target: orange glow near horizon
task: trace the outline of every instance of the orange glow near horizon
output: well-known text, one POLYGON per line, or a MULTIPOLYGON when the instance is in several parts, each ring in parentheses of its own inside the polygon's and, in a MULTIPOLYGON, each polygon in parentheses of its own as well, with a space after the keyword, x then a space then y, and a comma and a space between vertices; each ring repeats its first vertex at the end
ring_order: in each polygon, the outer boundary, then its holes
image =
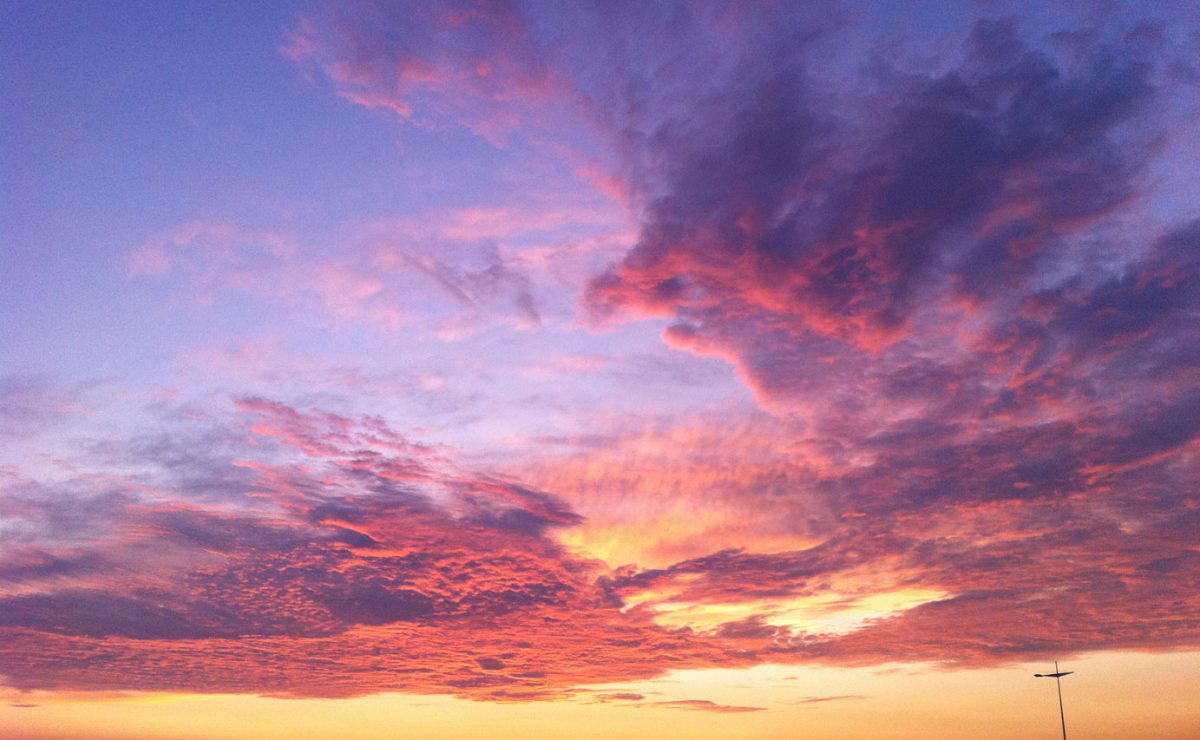
MULTIPOLYGON (((759 616, 765 624, 780 627, 797 636, 805 634, 815 635, 844 634, 854 631, 870 621, 884 619, 919 605, 949 597, 944 591, 902 590, 888 593, 875 593, 859 597, 849 597, 835 593, 781 600, 766 599, 725 604, 664 600, 654 600, 650 605, 656 623, 673 628, 686 627, 701 631, 713 630, 723 624, 759 616)), ((652 594, 633 598, 637 604, 652 599, 652 594)))
MULTIPOLYGON (((537 740, 606 738, 706 740, 736 736, 785 740, 799 733, 814 740, 915 740, 928 737, 1054 737, 1058 728, 1057 701, 1052 686, 1031 676, 1047 667, 1039 663, 1021 663, 1000 668, 950 671, 920 664, 846 668, 765 665, 752 668, 671 672, 655 680, 584 687, 570 700, 513 704, 472 702, 448 697, 387 694, 341 700, 307 700, 221 695, 99 694, 42 691, 0 694, 0 736, 44 740, 87 737, 99 740, 174 738, 181 740, 232 740, 246 737, 246 727, 255 727, 254 737, 269 740, 301 737, 368 740, 400 737, 457 740, 485 737, 537 740)), ((1077 671, 1062 684, 1069 734, 1100 740, 1124 740, 1131 737, 1189 740, 1200 723, 1200 708, 1192 697, 1200 652, 1175 653, 1099 653, 1061 661, 1062 668, 1077 671)))

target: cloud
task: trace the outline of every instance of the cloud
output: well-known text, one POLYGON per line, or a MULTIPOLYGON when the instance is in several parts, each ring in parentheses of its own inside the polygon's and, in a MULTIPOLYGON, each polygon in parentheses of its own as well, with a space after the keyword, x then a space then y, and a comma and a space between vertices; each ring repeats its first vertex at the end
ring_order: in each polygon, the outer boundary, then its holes
POLYGON ((828 696, 810 696, 795 700, 790 703, 799 704, 812 704, 829 702, 833 701, 854 700, 860 700, 868 698, 862 695, 830 695, 828 696))
POLYGON ((765 707, 742 706, 718 704, 708 700, 687 699, 683 700, 654 702, 651 706, 696 711, 719 713, 740 713, 760 711, 766 711, 765 707))
MULTIPOLYGON (((84 474, 73 480, 41 483, 16 477, 0 496, 0 518, 9 534, 0 550, 0 669, 13 687, 253 693, 293 696, 344 696, 400 690, 508 701, 570 696, 582 685, 646 679, 671 669, 782 663, 860 664, 904 660, 989 664, 1093 649, 1181 647, 1195 643, 1196 625, 1186 618, 1200 565, 1190 546, 1196 523, 1157 493, 1171 479, 1178 498, 1193 489, 1171 459, 1113 474, 1127 482, 1101 509, 1087 500, 1024 494, 923 507, 896 503, 900 493, 876 487, 875 498, 847 495, 835 509, 842 516, 820 544, 800 550, 764 553, 727 549, 652 569, 631 565, 614 570, 559 545, 559 535, 587 523, 556 495, 509 478, 462 470, 440 449, 413 442, 376 416, 348 416, 250 396, 236 399, 233 413, 188 424, 221 424, 241 454, 187 457, 185 475, 177 475, 178 455, 159 445, 126 445, 128 476, 84 474), (240 472, 200 476, 213 483, 200 489, 188 484, 204 466, 240 472), (874 503, 887 515, 851 516, 874 503)), ((733 711, 700 704, 673 707, 733 711)))
POLYGON ((676 318, 675 341, 731 354, 766 395, 796 392, 776 376, 806 369, 825 346, 876 352, 897 345, 932 312, 947 311, 946 303, 987 304, 1062 266, 1065 241, 1133 198, 1135 174, 1150 160, 1150 140, 1129 140, 1128 126, 1147 113, 1154 99, 1153 67, 1144 48, 1096 49, 1069 68, 1048 54, 1023 44, 1012 21, 981 21, 971 34, 961 67, 937 74, 901 76, 897 70, 880 73, 894 90, 881 98, 878 110, 853 109, 841 121, 810 99, 818 82, 798 70, 808 60, 802 44, 788 58, 793 66, 757 55, 748 58, 706 107, 651 111, 664 135, 653 140, 655 158, 666 166, 633 171, 648 199, 639 242, 616 268, 592 282, 588 302, 600 314, 624 307, 676 318))
POLYGON ((390 110, 406 119, 418 111, 427 118, 431 110, 461 120, 475 132, 501 144, 530 119, 518 112, 523 105, 548 112, 559 99, 572 97, 571 81, 558 73, 529 29, 530 14, 517 3, 501 3, 485 7, 470 2, 452 2, 420 7, 397 8, 377 3, 358 3, 335 8, 318 21, 304 18, 290 34, 283 54, 298 62, 323 71, 339 87, 339 94, 357 104, 390 110))
POLYGON ((47 375, 20 373, 0 374, 0 436, 14 438, 26 437, 52 427, 73 415, 88 415, 91 411, 83 401, 79 390, 60 387, 47 375))
POLYGON ((305 244, 293 234, 216 221, 193 221, 154 235, 126 255, 127 274, 136 280, 180 283, 202 305, 246 298, 270 306, 311 311, 320 321, 393 331, 414 326, 449 336, 463 336, 496 323, 529 330, 543 323, 543 282, 559 282, 557 274, 577 261, 589 261, 590 244, 624 225, 619 214, 590 202, 537 207, 546 195, 533 192, 515 204, 437 210, 411 217, 373 220, 340 237, 345 242, 335 250, 327 245, 305 244))
MULTIPOLYGON (((869 664, 906 660, 980 666, 1101 649, 1175 649, 1199 644, 1200 559, 1195 551, 1200 425, 1200 222, 1162 223, 1145 204, 1175 89, 1164 28, 1043 34, 1006 18, 981 18, 932 58, 873 48, 868 65, 835 52, 856 14, 788 6, 774 15, 659 3, 636 14, 621 6, 544 8, 453 4, 400 7, 356 3, 298 23, 285 53, 322 71, 345 98, 425 123, 453 118, 499 144, 596 151, 594 163, 639 222, 634 244, 583 288, 583 304, 597 327, 618 318, 661 321, 669 347, 726 360, 758 400, 759 412, 654 424, 639 418, 552 439, 499 473, 461 469, 445 450, 416 442, 385 419, 242 395, 201 434, 167 430, 84 448, 103 464, 56 481, 5 468, 0 507, 0 671, 15 688, 125 689, 334 696, 405 690, 508 702, 569 696, 580 686, 645 679, 670 669, 784 663, 869 664), (628 553, 635 562, 614 568, 600 559, 628 553)), ((429 224, 379 223, 341 260, 310 254, 285 235, 200 222, 152 238, 129 258, 130 274, 192 280, 206 299, 234 290, 274 301, 312 300, 326 316, 395 329, 413 319, 412 294, 446 302, 434 317, 446 336, 463 336, 482 313, 531 329, 546 318, 520 248, 580 219, 547 215, 523 224, 527 210, 467 210, 429 224)), ((47 407, 17 382, 8 418, 47 407)), ((692 699, 646 705, 705 711, 760 711, 692 699)))
POLYGON ((640 701, 645 698, 645 695, 633 692, 615 692, 613 693, 603 693, 594 695, 591 699, 596 703, 623 702, 635 702, 640 701))
MULTIPOLYGON (((501 478, 459 470, 436 449, 414 444, 377 417, 349 417, 260 398, 240 398, 226 434, 243 439, 240 459, 190 458, 187 465, 227 466, 252 473, 247 478, 211 476, 230 485, 221 497, 208 490, 193 498, 177 477, 151 472, 149 486, 132 476, 116 489, 102 476, 86 476, 64 483, 20 482, 0 495, 0 518, 15 533, 0 549, 0 672, 17 688, 146 689, 338 696, 397 690, 516 700, 566 694, 582 683, 643 678, 657 674, 684 654, 719 664, 726 650, 659 627, 645 619, 625 617, 597 579, 602 565, 567 553, 547 533, 579 524, 579 517, 549 493, 501 478)), ((170 465, 175 455, 156 446, 125 446, 141 469, 170 465)))
POLYGON ((536 326, 541 323, 541 317, 532 294, 530 281, 521 273, 506 265, 494 245, 485 244, 478 251, 484 265, 476 269, 465 269, 452 266, 437 258, 429 256, 418 256, 408 252, 386 249, 376 255, 375 262, 384 266, 403 264, 429 277, 452 299, 468 309, 478 309, 482 303, 498 295, 508 294, 511 306, 524 326, 536 326))
MULTIPOLYGON (((1167 616, 1183 602, 1194 562, 1183 540, 1195 477, 1196 402, 1197 226, 1155 223, 1139 215, 1149 172, 1170 125, 1165 112, 1176 85, 1166 33, 1044 33, 1009 18, 978 18, 934 61, 874 47, 867 65, 836 51, 863 16, 852 12, 723 13, 720 8, 665 6, 635 14, 580 7, 559 11, 551 24, 532 6, 508 3, 490 11, 455 3, 405 11, 365 3, 298 25, 288 53, 322 70, 342 95, 369 106, 391 108, 409 119, 452 118, 499 143, 573 137, 583 122, 599 168, 639 221, 636 244, 585 288, 584 305, 601 324, 619 315, 663 319, 670 347, 728 360, 776 423, 724 424, 599 436, 601 445, 528 466, 527 475, 562 499, 510 481, 445 475, 422 458, 337 464, 340 470, 399 496, 414 511, 442 510, 495 536, 564 542, 606 555, 632 551, 641 564, 594 575, 596 590, 626 618, 774 660, 874 661, 890 655, 922 660, 997 662, 1050 651, 1193 644, 1195 627, 1167 616), (984 614, 1012 614, 1011 629, 984 628, 984 614), (1057 610, 1079 615, 1067 625, 1057 610)), ((483 285, 521 295, 504 262, 471 271, 385 247, 379 254, 426 275, 460 306, 475 303, 483 285)), ((259 432, 307 455, 327 458, 347 442, 263 406, 259 432)), ((269 499, 290 507, 316 487, 291 469, 261 466, 269 499)), ((447 234, 506 233, 513 219, 476 211, 446 221, 447 234)), ((359 526, 358 500, 338 522, 383 546, 389 535, 359 526)))
POLYGON ((669 424, 646 418, 611 419, 612 432, 570 440, 542 440, 549 449, 533 461, 516 463, 523 477, 560 494, 587 519, 587 526, 560 533, 568 541, 613 563, 668 564, 721 549, 741 547, 760 550, 795 550, 818 543, 834 528, 829 503, 812 482, 822 474, 823 459, 806 446, 795 427, 762 415, 746 417, 714 414, 675 419, 669 424), (564 441, 572 445, 566 453, 551 455, 564 441))

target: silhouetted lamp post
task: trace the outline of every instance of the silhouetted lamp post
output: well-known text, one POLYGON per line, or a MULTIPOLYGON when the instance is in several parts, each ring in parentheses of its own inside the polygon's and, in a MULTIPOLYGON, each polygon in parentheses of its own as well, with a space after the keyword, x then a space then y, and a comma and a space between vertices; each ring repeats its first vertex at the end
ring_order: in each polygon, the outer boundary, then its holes
POLYGON ((1051 677, 1055 678, 1058 692, 1058 697, 1060 712, 1060 719, 1062 726, 1062 734, 1063 740, 1066 740, 1065 719, 1063 708, 1062 696, 1060 679, 1064 676, 1072 674, 1074 672, 1060 672, 1058 668, 1058 664, 1055 660, 1055 672, 1050 674, 1033 674, 1037 677, 1051 677))

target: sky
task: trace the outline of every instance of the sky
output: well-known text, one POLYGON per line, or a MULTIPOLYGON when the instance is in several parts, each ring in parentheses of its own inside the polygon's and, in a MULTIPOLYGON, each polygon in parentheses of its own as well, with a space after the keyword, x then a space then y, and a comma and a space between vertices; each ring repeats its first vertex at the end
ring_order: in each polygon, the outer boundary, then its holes
POLYGON ((1200 717, 1200 391, 1200 16, 1193 3, 929 2, 8 2, 0 6, 0 645, 0 737, 189 738, 821 738, 1058 737, 1057 693, 1039 674, 1061 665, 1067 725, 1087 738, 1194 738, 1200 717))

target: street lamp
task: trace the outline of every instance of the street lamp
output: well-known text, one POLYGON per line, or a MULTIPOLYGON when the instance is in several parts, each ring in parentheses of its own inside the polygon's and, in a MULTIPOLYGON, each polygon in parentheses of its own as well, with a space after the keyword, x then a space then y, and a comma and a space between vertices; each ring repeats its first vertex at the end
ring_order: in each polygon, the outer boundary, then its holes
POLYGON ((1055 661, 1055 672, 1050 674, 1034 674, 1037 678, 1048 677, 1055 678, 1058 692, 1058 697, 1060 712, 1060 719, 1062 726, 1062 734, 1063 740, 1066 740, 1065 717, 1063 707, 1061 687, 1061 677, 1072 674, 1074 671, 1060 672, 1057 661, 1055 661))

